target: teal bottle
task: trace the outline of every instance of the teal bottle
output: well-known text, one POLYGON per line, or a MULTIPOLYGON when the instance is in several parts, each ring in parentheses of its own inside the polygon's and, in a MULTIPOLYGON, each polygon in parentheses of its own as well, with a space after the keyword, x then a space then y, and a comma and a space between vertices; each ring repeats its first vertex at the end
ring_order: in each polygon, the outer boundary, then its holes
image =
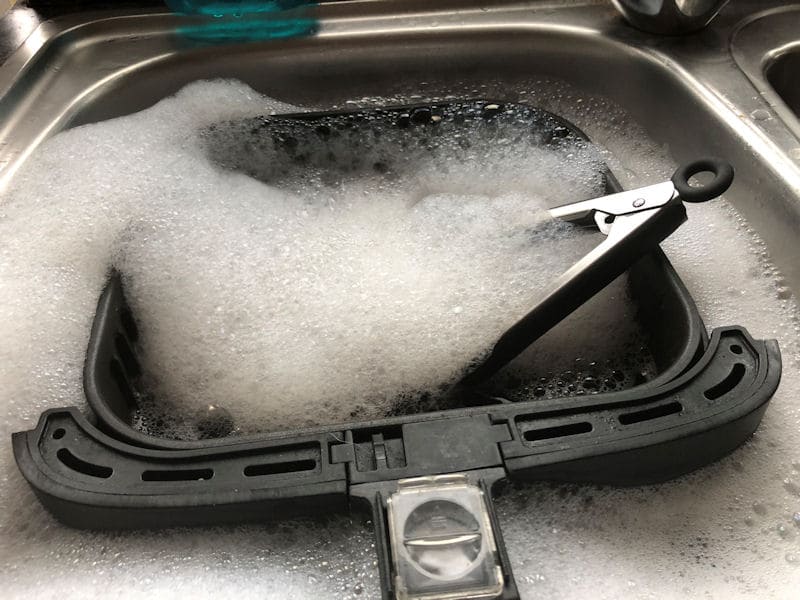
POLYGON ((312 7, 318 3, 305 0, 166 0, 166 3, 174 13, 193 16, 212 17, 209 21, 184 25, 177 30, 187 38, 208 43, 259 41, 314 35, 318 28, 318 21, 307 11, 303 11, 302 7, 312 7))
POLYGON ((266 0, 262 1, 248 0, 166 0, 166 4, 175 12, 188 15, 208 15, 217 17, 228 16, 240 16, 281 11, 315 3, 307 0, 266 0))

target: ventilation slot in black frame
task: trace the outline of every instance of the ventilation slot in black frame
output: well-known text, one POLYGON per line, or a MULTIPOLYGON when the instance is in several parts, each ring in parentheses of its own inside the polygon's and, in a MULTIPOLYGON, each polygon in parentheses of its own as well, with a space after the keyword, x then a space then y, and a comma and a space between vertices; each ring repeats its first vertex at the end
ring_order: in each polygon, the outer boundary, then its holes
POLYGON ((201 480, 208 480, 212 478, 214 474, 213 468, 203 468, 201 469, 183 469, 161 470, 147 470, 141 473, 141 477, 142 481, 155 482, 194 481, 201 480))
POLYGON ((315 469, 317 465, 316 461, 312 459, 293 461, 268 463, 249 465, 244 468, 244 475, 248 477, 284 474, 296 472, 310 471, 315 469))
POLYGON ((684 407, 676 401, 654 407, 628 413, 620 414, 618 418, 619 422, 624 425, 629 425, 643 422, 680 413, 684 407))
POLYGON ((704 392, 704 396, 709 400, 716 400, 734 389, 742 380, 746 373, 746 368, 744 364, 740 363, 735 363, 730 372, 721 382, 704 392))
POLYGON ((66 448, 62 448, 57 451, 57 458, 67 467, 75 471, 88 476, 104 479, 110 478, 114 471, 112 468, 88 462, 74 455, 71 451, 66 448))
POLYGON ((531 429, 524 432, 523 436, 526 441, 536 441, 571 436, 591 432, 594 426, 589 422, 581 422, 538 429, 531 429))

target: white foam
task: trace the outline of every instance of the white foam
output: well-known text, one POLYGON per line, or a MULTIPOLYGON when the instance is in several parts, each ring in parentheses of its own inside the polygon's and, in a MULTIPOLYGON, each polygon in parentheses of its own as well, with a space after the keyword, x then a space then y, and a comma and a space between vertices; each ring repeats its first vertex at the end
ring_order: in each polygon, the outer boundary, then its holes
MULTIPOLYGON (((486 345, 507 323, 472 311, 502 300, 515 310, 530 300, 530 280, 548 279, 584 249, 582 241, 546 228, 560 243, 561 262, 531 263, 530 251, 497 234, 522 212, 536 221, 544 205, 570 199, 576 184, 591 187, 592 156, 576 163, 589 171, 566 173, 554 154, 548 171, 522 181, 512 176, 522 164, 482 158, 482 170, 514 191, 475 176, 474 163, 451 176, 480 187, 480 199, 466 197, 464 189, 430 187, 421 204, 410 208, 407 193, 347 183, 335 195, 310 194, 309 216, 297 209, 297 197, 211 164, 204 156, 197 129, 217 121, 289 109, 236 83, 197 84, 143 114, 63 133, 49 141, 22 170, 0 205, 0 393, 5 415, 1 435, 33 426, 43 408, 81 403, 80 374, 94 305, 112 261, 123 269, 145 340, 147 356, 176 377, 158 382, 162 392, 189 404, 233 397, 227 408, 260 417, 259 428, 278 416, 285 423, 306 422, 305 413, 324 411, 331 420, 386 410, 391 394, 421 385, 434 387, 486 345), (448 204, 456 202, 497 220, 451 220, 448 204), (495 254, 469 243, 477 228, 499 245, 495 254), (501 299, 481 289, 481 283, 499 278, 510 296, 501 299), (362 393, 357 406, 325 402, 355 388, 362 393), (443 295, 425 273, 444 273, 449 284, 443 295), (376 382, 365 376, 387 362, 395 368, 376 382), (306 272, 306 279, 285 281, 287 272, 306 272), (322 322, 330 339, 315 342, 322 322), (253 318, 275 327, 253 330, 253 318), (378 350, 376 333, 392 342, 378 350), (297 365, 324 365, 316 374, 297 365), (387 305, 397 317, 386 328, 387 305), (281 346, 272 363, 262 359, 281 346), (286 329, 304 318, 305 328, 286 329), (452 265, 453 251, 464 260, 452 265)), ((690 208, 690 221, 664 246, 698 303, 709 326, 742 323, 757 337, 778 336, 784 355, 784 379, 755 438, 731 457, 676 482, 631 490, 535 484, 510 492, 498 500, 503 530, 523 597, 634 597, 733 596, 790 597, 800 586, 800 530, 791 519, 800 509, 799 367, 796 307, 766 264, 762 246, 729 206, 719 202, 690 208)), ((0 568, 6 596, 83 597, 89 595, 131 597, 192 593, 199 597, 377 597, 377 585, 370 536, 361 523, 338 519, 324 525, 307 523, 158 533, 106 534, 68 530, 47 517, 17 472, 8 444, 0 456, 0 568)), ((669 176, 673 166, 617 108, 555 83, 522 88, 533 102, 568 117, 608 149, 604 157, 626 185, 649 184, 669 176)), ((434 162, 426 181, 437 182, 434 162)), ((529 159, 548 161, 547 152, 529 159)))
MULTIPOLYGON (((6 196, 7 223, 19 244, 31 244, 26 273, 58 256, 70 258, 75 279, 93 293, 112 262, 122 273, 142 335, 142 355, 157 397, 168 399, 188 412, 220 401, 240 425, 252 431, 382 416, 401 398, 436 391, 450 383, 532 305, 538 291, 596 242, 573 234, 575 227, 548 221, 547 204, 600 191, 599 164, 590 149, 576 146, 543 148, 503 142, 494 136, 455 157, 456 137, 414 168, 414 186, 385 180, 344 179, 336 185, 316 184, 313 174, 304 174, 302 187, 294 194, 220 167, 206 158, 203 126, 241 112, 262 113, 273 106, 235 86, 194 86, 139 116, 67 132, 48 143, 6 196), (15 215, 34 226, 21 231, 15 215), (199 103, 225 108, 195 111, 199 103), (41 247, 39 236, 44 229, 48 246, 41 247)), ((251 144, 231 145, 230 163, 253 159, 251 144)), ((275 160, 274 153, 254 154, 265 161, 275 160)), ((218 136, 209 143, 226 143, 218 136)))

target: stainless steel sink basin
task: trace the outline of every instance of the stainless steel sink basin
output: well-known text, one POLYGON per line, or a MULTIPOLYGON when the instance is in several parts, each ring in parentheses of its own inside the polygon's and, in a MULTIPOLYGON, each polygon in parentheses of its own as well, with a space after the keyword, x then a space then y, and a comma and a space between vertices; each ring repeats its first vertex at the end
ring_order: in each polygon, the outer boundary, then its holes
POLYGON ((734 34, 731 44, 731 50, 735 60, 770 106, 796 135, 800 135, 800 74, 800 6, 795 4, 758 12, 743 22, 734 34))
MULTIPOLYGON (((371 98, 398 96, 436 97, 454 93, 519 101, 537 80, 562 80, 589 96, 602 96, 625 109, 656 145, 665 146, 676 163, 709 154, 725 156, 736 168, 736 181, 726 197, 766 242, 766 249, 792 292, 800 293, 800 263, 797 259, 800 224, 800 78, 800 7, 775 0, 731 2, 706 31, 687 37, 660 38, 629 28, 609 3, 598 1, 538 1, 506 4, 458 0, 357 0, 321 5, 312 10, 317 32, 312 36, 220 45, 188 38, 179 29, 197 22, 185 18, 159 13, 104 13, 76 16, 42 24, 0 69, 0 190, 42 141, 63 129, 127 114, 147 108, 196 79, 238 78, 260 92, 294 105, 326 109, 352 100, 368 104, 371 98)), ((537 580, 525 580, 524 568, 515 566, 527 594, 536 592, 537 580)), ((575 121, 591 135, 593 124, 575 121)), ((366 588, 368 598, 376 589, 374 580, 366 588)), ((147 552, 146 543, 139 541, 137 550, 147 552)))
POLYGON ((767 67, 765 71, 767 79, 789 108, 793 111, 796 116, 800 117, 800 39, 796 47, 776 57, 767 67))
POLYGON ((773 116, 777 109, 752 93, 752 87, 728 53, 728 39, 749 8, 770 4, 741 2, 722 14, 705 33, 689 38, 656 39, 631 29, 604 3, 539 3, 484 9, 475 2, 430 3, 391 1, 324 4, 315 11, 320 30, 312 37, 228 45, 224 47, 190 40, 175 31, 187 20, 164 14, 80 16, 42 25, 0 70, 0 183, 7 181, 32 150, 48 136, 63 128, 130 113, 151 105, 193 80, 224 77, 241 79, 260 92, 294 104, 324 107, 354 99, 416 90, 428 95, 460 89, 470 90, 493 81, 494 89, 480 92, 515 100, 522 82, 544 77, 563 79, 590 94, 601 95, 624 107, 656 143, 668 145, 676 162, 709 153, 726 155, 739 173, 728 197, 759 231, 770 231, 771 253, 793 288, 800 287, 800 264, 782 242, 800 228, 800 153, 796 125, 776 119, 758 120, 750 116, 760 109, 773 116))

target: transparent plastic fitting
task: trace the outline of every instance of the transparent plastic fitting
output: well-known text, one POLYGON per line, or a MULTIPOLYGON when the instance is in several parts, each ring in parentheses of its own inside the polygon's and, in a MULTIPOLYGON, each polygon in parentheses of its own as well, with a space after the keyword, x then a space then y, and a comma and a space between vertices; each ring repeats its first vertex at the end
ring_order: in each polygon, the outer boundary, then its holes
POLYGON ((484 492, 459 473, 402 480, 398 482, 398 490, 387 499, 387 509, 394 567, 396 596, 398 600, 434 600, 495 598, 503 591, 504 581, 484 492))

